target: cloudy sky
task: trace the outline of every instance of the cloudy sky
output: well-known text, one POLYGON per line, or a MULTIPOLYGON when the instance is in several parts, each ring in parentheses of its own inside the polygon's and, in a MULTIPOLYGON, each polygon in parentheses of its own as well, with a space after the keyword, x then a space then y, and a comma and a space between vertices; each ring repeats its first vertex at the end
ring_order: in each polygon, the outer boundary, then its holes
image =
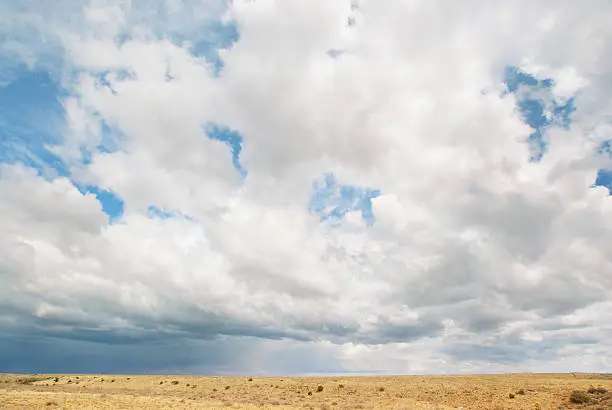
POLYGON ((0 0, 0 371, 249 374, 384 373, 442 373, 532 371, 612 371, 612 38, 612 4, 606 0, 469 0, 233 0, 0 0))

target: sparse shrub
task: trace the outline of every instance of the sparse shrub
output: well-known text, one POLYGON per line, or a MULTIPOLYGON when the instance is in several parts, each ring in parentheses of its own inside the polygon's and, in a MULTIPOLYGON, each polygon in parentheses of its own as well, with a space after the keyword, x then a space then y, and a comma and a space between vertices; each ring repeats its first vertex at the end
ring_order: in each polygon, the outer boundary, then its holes
POLYGON ((53 380, 55 381, 53 382, 58 382, 59 380, 58 376, 57 378, 56 376, 53 380))
POLYGON ((159 383, 161 386, 164 382, 165 381, 160 381, 159 383))
POLYGON ((515 393, 518 395, 525 395, 525 391, 524 389, 520 389, 515 393))
POLYGON ((317 388, 317 392, 322 392, 324 389, 325 388, 321 385, 320 384, 317 388))
POLYGON ((573 391, 570 396, 570 402, 571 402, 575 404, 579 404, 588 403, 590 400, 587 394, 583 392, 579 391, 573 391))
POLYGON ((340 388, 344 388, 344 385, 343 384, 339 384, 338 388, 339 387, 340 388))
POLYGON ((46 406, 55 406, 59 405, 57 403, 53 401, 50 401, 46 403, 46 406))
POLYGON ((251 381, 253 381, 253 378, 248 378, 249 383, 251 381))
POLYGON ((385 388, 383 387, 379 387, 379 389, 377 389, 381 392, 384 392, 385 388))
POLYGON ((190 387, 195 388, 196 388, 196 385, 193 385, 190 387))
POLYGON ((229 390, 230 388, 230 387, 228 384, 226 387, 225 385, 225 390, 229 390))
POLYGON ((186 386, 189 387, 190 385, 190 383, 187 383, 186 386))
POLYGON ((174 380, 170 383, 173 385, 178 385, 179 383, 179 381, 175 380, 174 380))
POLYGON ((76 376, 75 379, 77 379, 77 380, 81 378, 78 376, 76 376))
POLYGON ((42 378, 32 377, 28 377, 26 378, 21 378, 17 380, 18 383, 26 385, 30 385, 34 383, 35 382, 45 380, 42 378))
POLYGON ((213 392, 217 392, 217 389, 215 388, 213 388, 213 392))
POLYGON ((278 389, 279 387, 279 385, 277 385, 274 387, 278 389))
POLYGON ((127 380, 131 380, 131 378, 129 377, 127 377, 127 380))
POLYGON ((592 386, 591 385, 587 391, 587 392, 591 394, 605 394, 607 391, 608 390, 601 386, 599 386, 596 388, 592 386))
POLYGON ((115 382, 115 379, 111 379, 110 382, 113 383, 115 382))
POLYGON ((509 396, 510 399, 514 399, 515 397, 516 396, 512 393, 510 393, 509 396))
POLYGON ((310 390, 307 394, 309 395, 307 396, 311 396, 312 394, 312 393, 310 390))
POLYGON ((336 402, 332 402, 331 405, 334 406, 339 404, 336 402))
POLYGON ((70 379, 66 382, 70 384, 71 382, 72 384, 72 380, 70 379))
POLYGON ((104 378, 100 378, 102 379, 99 381, 104 382, 104 378))

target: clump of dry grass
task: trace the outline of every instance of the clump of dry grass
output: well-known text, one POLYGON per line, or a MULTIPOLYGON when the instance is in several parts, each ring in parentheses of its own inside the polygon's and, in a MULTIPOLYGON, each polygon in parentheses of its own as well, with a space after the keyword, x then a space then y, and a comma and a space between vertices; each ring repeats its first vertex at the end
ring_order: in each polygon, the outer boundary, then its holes
POLYGON ((589 402, 590 401, 590 397, 584 392, 575 390, 570 395, 570 402, 571 402, 575 404, 584 404, 589 402))
POLYGON ((590 394, 603 394, 607 393, 607 389, 603 388, 604 387, 599 386, 596 388, 592 386, 591 385, 587 391, 590 394))
POLYGON ((317 392, 322 392, 324 389, 325 388, 321 385, 320 384, 317 388, 317 392))
POLYGON ((47 378, 35 377, 27 377, 25 378, 21 378, 17 380, 17 383, 26 385, 30 385, 36 382, 41 381, 46 379, 47 378))

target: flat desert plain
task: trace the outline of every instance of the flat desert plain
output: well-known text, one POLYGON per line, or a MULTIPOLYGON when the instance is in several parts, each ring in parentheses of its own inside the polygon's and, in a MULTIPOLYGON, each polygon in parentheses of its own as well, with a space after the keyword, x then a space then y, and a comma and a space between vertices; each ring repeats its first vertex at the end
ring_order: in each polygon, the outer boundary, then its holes
POLYGON ((64 408, 145 409, 267 408, 364 409, 386 408, 393 409, 570 409, 612 409, 612 375, 592 374, 526 374, 447 376, 321 377, 230 377, 139 375, 24 375, 0 374, 0 407, 4 409, 64 408))

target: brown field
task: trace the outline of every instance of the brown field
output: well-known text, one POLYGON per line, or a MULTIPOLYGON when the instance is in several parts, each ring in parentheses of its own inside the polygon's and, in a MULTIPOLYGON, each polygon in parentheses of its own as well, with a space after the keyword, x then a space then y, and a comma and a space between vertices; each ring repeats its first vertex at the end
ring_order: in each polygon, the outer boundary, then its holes
POLYGON ((4 409, 61 408, 94 408, 117 409, 140 408, 154 409, 179 408, 183 409, 222 408, 263 408, 368 409, 373 408, 410 409, 575 409, 612 409, 612 375, 586 374, 528 374, 449 376, 319 377, 236 377, 93 375, 0 375, 0 407, 4 409), (579 404, 571 402, 572 392, 574 401, 587 401, 579 404))

